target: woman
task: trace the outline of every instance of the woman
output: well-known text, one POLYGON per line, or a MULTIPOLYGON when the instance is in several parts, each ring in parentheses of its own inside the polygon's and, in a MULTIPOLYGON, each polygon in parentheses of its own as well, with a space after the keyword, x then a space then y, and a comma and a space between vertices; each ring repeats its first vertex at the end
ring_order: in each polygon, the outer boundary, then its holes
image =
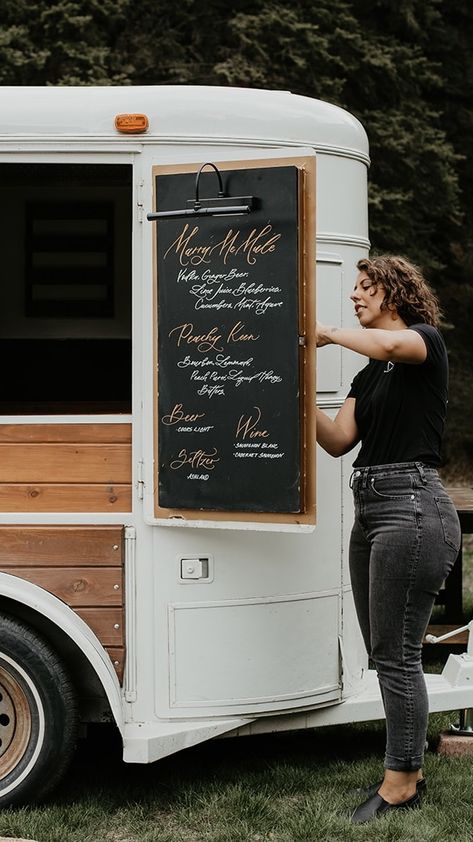
POLYGON ((428 717, 428 702, 421 661, 422 643, 436 594, 454 563, 460 544, 460 528, 457 514, 437 474, 447 403, 448 367, 446 348, 437 327, 440 315, 437 301, 417 268, 401 257, 387 255, 358 261, 359 271, 351 298, 359 324, 365 330, 336 328, 317 324, 317 347, 335 344, 371 358, 353 380, 349 394, 334 421, 317 409, 318 442, 329 454, 340 457, 362 441, 351 478, 355 505, 355 520, 350 541, 350 572, 357 615, 367 650, 376 667, 386 716, 387 739, 384 780, 364 793, 369 796, 352 814, 352 823, 363 823, 392 810, 418 807, 426 784, 421 772, 428 717))

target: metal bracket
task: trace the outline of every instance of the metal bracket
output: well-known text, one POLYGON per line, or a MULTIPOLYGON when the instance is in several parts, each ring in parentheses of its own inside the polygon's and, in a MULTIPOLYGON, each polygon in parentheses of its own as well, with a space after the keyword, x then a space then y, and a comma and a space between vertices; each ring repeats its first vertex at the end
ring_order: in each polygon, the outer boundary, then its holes
POLYGON ((473 656, 473 620, 467 624, 440 636, 435 636, 428 633, 425 637, 425 642, 431 644, 437 644, 457 635, 465 631, 469 631, 467 649, 467 653, 469 656, 473 656))
POLYGON ((142 501, 144 498, 144 488, 145 484, 144 479, 144 460, 140 459, 137 464, 137 494, 138 500, 142 501))
POLYGON ((240 215, 248 214, 253 209, 254 197, 249 196, 243 197, 228 197, 224 194, 221 174, 215 164, 208 162, 202 165, 197 173, 195 185, 195 198, 187 200, 187 208, 169 211, 160 211, 147 214, 147 220, 152 221, 167 219, 173 219, 185 217, 240 215), (199 194, 199 187, 201 174, 205 167, 212 167, 218 179, 219 185, 218 196, 201 200, 199 194), (228 205, 229 200, 232 204, 228 205))

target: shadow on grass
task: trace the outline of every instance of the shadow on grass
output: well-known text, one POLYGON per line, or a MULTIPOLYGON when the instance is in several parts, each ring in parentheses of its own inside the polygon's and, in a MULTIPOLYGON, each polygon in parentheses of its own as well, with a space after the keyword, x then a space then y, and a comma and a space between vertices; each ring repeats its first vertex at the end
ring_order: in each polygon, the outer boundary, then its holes
POLYGON ((124 800, 145 802, 151 798, 155 804, 159 792, 168 809, 179 793, 191 787, 195 794, 208 789, 214 783, 224 786, 240 783, 243 777, 248 781, 249 776, 259 786, 269 773, 286 769, 295 788, 312 786, 314 776, 327 773, 334 766, 339 772, 344 763, 348 770, 352 763, 370 759, 381 764, 384 748, 384 722, 372 722, 364 724, 347 725, 286 734, 274 734, 213 740, 185 750, 150 765, 126 764, 122 761, 122 750, 120 737, 114 726, 90 726, 86 739, 80 741, 68 774, 49 802, 59 805, 96 796, 98 791, 109 801, 109 805, 123 806, 124 800))
MULTIPOLYGON (((325 781, 336 771, 337 785, 351 785, 355 767, 380 776, 385 742, 385 730, 383 721, 334 726, 297 732, 211 740, 150 764, 124 764, 120 736, 114 725, 90 725, 86 738, 79 741, 77 750, 67 776, 48 802, 59 806, 96 796, 98 792, 107 800, 109 809, 123 806, 124 802, 145 802, 159 800, 163 807, 170 808, 182 792, 190 789, 196 795, 214 785, 227 786, 239 784, 243 778, 260 788, 266 779, 279 775, 287 778, 287 786, 301 792, 325 781)), ((426 672, 440 672, 448 655, 447 649, 426 646, 424 661, 426 672)), ((449 713, 432 716, 429 738, 430 751, 435 751, 440 732, 455 719, 449 713)))

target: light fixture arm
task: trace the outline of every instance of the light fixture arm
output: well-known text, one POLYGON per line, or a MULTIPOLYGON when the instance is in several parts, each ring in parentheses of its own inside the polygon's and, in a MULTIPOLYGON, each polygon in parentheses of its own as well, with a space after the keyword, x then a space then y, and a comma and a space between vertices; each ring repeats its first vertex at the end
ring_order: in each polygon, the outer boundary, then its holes
POLYGON ((187 207, 182 209, 148 213, 146 218, 150 221, 157 221, 165 219, 176 219, 188 217, 220 216, 249 214, 254 207, 254 197, 250 196, 240 197, 229 197, 224 195, 222 176, 216 165, 210 162, 205 162, 197 172, 195 183, 195 198, 187 200, 187 207), (205 167, 212 167, 218 179, 219 185, 219 191, 217 196, 201 200, 199 192, 201 174, 205 167))

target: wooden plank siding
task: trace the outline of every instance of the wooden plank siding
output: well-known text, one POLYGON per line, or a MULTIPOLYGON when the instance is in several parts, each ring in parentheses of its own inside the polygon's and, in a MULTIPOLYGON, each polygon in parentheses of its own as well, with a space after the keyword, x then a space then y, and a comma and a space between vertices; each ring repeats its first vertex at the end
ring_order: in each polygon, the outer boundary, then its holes
POLYGON ((65 566, 102 566, 121 567, 123 562, 122 526, 30 526, 6 525, 0 527, 0 566, 42 567, 65 566))
POLYGON ((131 427, 129 423, 103 424, 86 423, 82 424, 28 424, 0 424, 0 443, 51 443, 58 442, 63 443, 67 442, 78 443, 121 443, 129 444, 131 440, 131 427))
POLYGON ((132 505, 131 482, 131 424, 75 424, 0 424, 0 512, 130 512, 132 505))
POLYGON ((9 512, 110 512, 114 511, 127 512, 131 511, 131 486, 127 484, 114 485, 94 484, 51 484, 43 483, 31 484, 27 483, 14 485, 6 483, 0 485, 0 511, 9 512))
POLYGON ((96 607, 109 606, 119 606, 122 602, 121 568, 80 567, 74 568, 40 568, 39 567, 15 567, 14 574, 51 592, 71 607, 79 607, 92 606, 96 607))
POLYGON ((90 444, 76 444, 50 443, 34 444, 21 443, 16 444, 0 444, 0 482, 17 483, 31 482, 62 483, 75 482, 81 483, 100 482, 109 484, 114 482, 123 483, 130 478, 130 445, 90 444))
POLYGON ((112 659, 120 681, 123 676, 125 653, 124 576, 124 528, 119 526, 72 526, 0 525, 0 571, 11 574, 40 586, 66 603, 94 632, 112 659))

